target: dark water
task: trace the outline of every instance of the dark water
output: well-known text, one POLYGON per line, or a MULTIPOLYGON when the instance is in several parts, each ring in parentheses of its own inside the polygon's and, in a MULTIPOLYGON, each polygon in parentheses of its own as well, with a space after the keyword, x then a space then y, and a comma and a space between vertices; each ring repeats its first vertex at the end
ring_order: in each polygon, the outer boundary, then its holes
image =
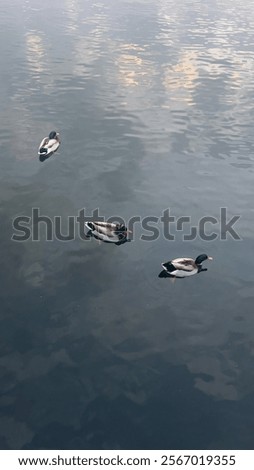
POLYGON ((254 382, 253 253, 254 107, 253 57, 254 43, 254 16, 252 0, 167 1, 71 0, 1 0, 0 9, 1 222, 0 411, 0 448, 5 449, 154 449, 254 448, 254 382), (174 229, 175 241, 166 240, 162 234, 153 242, 141 241, 142 227, 136 223, 133 242, 119 246, 82 241, 77 234, 73 242, 45 241, 45 227, 41 225, 41 241, 12 242, 12 220, 18 215, 30 216, 33 206, 49 217, 62 216, 64 232, 68 215, 76 216, 82 207, 89 213, 97 207, 104 217, 160 216, 167 207, 175 217, 191 216, 193 226, 204 216, 220 217, 220 207, 227 207, 227 217, 242 216, 234 226, 242 240, 221 240, 219 225, 206 225, 207 232, 216 231, 217 239, 207 242, 200 235, 191 241, 183 240, 184 231, 174 229), (162 261, 180 256, 195 256, 204 251, 215 258, 205 273, 171 284, 168 279, 158 279, 162 261), (37 150, 40 140, 53 129, 60 131, 62 143, 58 152, 43 164, 38 161, 37 150))

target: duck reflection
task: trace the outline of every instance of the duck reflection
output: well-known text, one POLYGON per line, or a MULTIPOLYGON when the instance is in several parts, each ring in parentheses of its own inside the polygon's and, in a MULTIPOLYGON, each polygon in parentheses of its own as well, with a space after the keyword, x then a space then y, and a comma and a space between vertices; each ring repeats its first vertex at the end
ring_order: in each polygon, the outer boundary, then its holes
POLYGON ((52 156, 52 154, 42 154, 40 155, 39 156, 39 161, 42 162, 43 162, 52 156))

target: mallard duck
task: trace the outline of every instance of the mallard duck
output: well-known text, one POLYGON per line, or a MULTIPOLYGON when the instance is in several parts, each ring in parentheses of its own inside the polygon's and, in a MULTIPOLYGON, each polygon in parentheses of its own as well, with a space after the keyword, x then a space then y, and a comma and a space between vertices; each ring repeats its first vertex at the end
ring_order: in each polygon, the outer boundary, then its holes
MULTIPOLYGON (((202 271, 206 271, 208 269, 203 269, 202 266, 203 261, 208 260, 214 259, 205 254, 201 254, 194 260, 191 258, 178 258, 167 262, 161 263, 163 268, 170 277, 182 278, 196 274, 202 271)), ((160 276, 163 277, 163 275, 160 276)))
POLYGON ((89 231, 88 230, 87 236, 93 236, 97 239, 105 242, 119 244, 125 243, 128 239, 128 234, 130 231, 126 228, 124 224, 120 224, 92 221, 94 222, 86 222, 85 224, 89 231))
POLYGON ((56 152, 60 144, 60 141, 59 134, 54 131, 51 131, 48 137, 45 137, 40 144, 39 148, 38 153, 41 157, 47 158, 53 154, 55 152, 56 152))

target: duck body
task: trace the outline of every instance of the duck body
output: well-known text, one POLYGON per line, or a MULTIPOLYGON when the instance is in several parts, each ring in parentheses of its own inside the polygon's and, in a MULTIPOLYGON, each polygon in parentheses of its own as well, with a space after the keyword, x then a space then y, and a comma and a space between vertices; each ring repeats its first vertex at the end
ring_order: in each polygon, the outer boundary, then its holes
POLYGON ((41 157, 47 158, 57 151, 58 147, 59 149, 60 141, 59 134, 54 131, 53 131, 51 132, 50 132, 49 136, 44 138, 41 142, 38 151, 38 155, 41 157))
POLYGON ((114 243, 118 245, 125 243, 128 239, 128 231, 124 224, 117 224, 105 222, 98 222, 95 221, 91 222, 86 222, 85 225, 88 229, 87 236, 92 236, 99 240, 103 241, 107 243, 114 243))
POLYGON ((162 267, 166 272, 168 276, 178 278, 182 278, 191 276, 198 273, 202 271, 206 271, 207 270, 202 268, 202 262, 206 260, 213 260, 205 254, 200 254, 195 260, 191 258, 177 258, 167 262, 162 263, 162 267))

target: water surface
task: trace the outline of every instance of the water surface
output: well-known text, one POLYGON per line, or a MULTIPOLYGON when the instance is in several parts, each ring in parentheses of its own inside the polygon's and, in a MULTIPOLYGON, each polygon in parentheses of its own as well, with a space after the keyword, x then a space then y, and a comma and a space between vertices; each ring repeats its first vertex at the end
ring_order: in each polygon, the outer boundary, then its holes
POLYGON ((0 71, 1 220, 0 409, 0 449, 230 449, 253 448, 254 406, 253 234, 254 118, 253 104, 254 94, 253 76, 254 14, 251 0, 188 1, 150 0, 143 1, 33 0, 2 0, 0 7, 0 71), (175 241, 166 240, 162 235, 151 243, 140 240, 142 228, 136 223, 132 242, 120 246, 80 240, 77 233, 74 241, 45 241, 45 227, 41 224, 41 241, 12 242, 12 220, 18 215, 30 216, 34 206, 49 217, 61 216, 65 230, 68 216, 76 216, 81 208, 86 208, 87 214, 97 208, 104 217, 160 217, 167 207, 175 217, 190 216, 194 227, 203 216, 220 217, 220 207, 226 207, 228 216, 241 215, 235 227, 242 240, 221 240, 219 225, 207 225, 207 232, 214 230, 218 237, 209 243, 198 236, 192 241, 183 240, 184 231, 174 229, 175 241), (206 272, 174 284, 158 277, 161 262, 179 256, 196 256, 204 251, 215 258, 206 272), (38 161, 37 148, 42 138, 54 129, 60 131, 62 143, 58 152, 42 164, 38 161))

